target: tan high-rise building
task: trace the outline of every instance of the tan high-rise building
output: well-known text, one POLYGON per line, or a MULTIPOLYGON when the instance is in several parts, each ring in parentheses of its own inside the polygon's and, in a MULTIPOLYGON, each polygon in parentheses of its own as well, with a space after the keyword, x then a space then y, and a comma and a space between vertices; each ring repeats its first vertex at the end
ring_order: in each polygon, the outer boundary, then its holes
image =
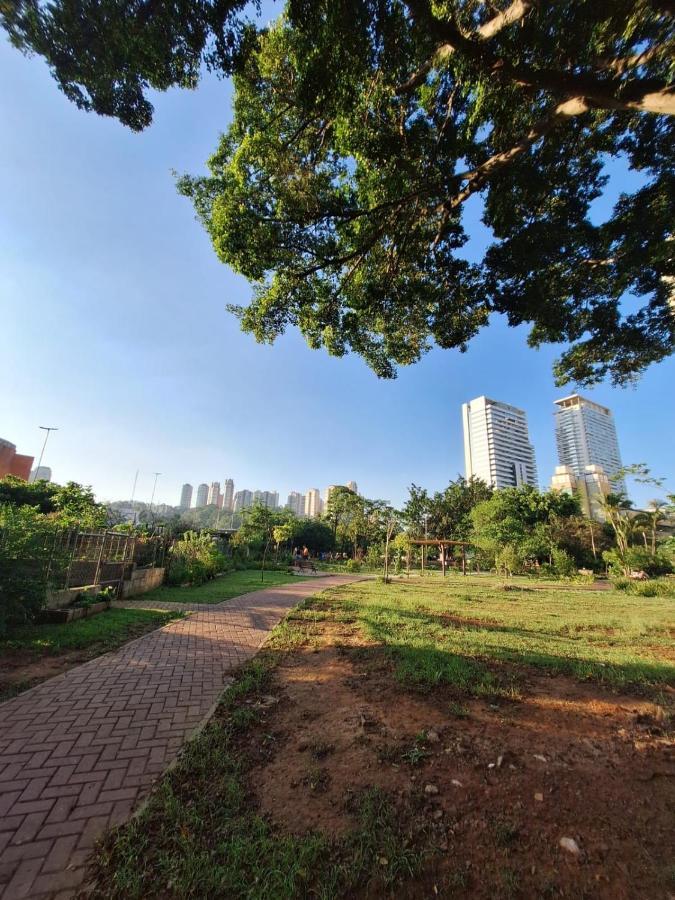
POLYGON ((358 489, 357 484, 355 481, 349 481, 346 486, 347 488, 355 493, 358 493, 358 489))
POLYGON ((220 491, 220 482, 215 481, 210 484, 207 497, 207 505, 213 505, 219 508, 222 504, 222 497, 220 491))
POLYGON ((597 521, 604 522, 606 518, 602 505, 602 499, 610 493, 612 489, 609 479, 601 466, 593 465, 586 466, 584 472, 578 476, 569 465, 557 466, 551 480, 551 489, 565 492, 578 497, 584 515, 597 521))
POLYGON ((206 506, 208 501, 209 485, 205 483, 201 483, 197 489, 196 497, 195 508, 202 508, 206 506))
POLYGON ((320 517, 322 510, 322 502, 320 492, 317 488, 311 488, 305 496, 305 516, 312 518, 320 517))
POLYGON ((233 479, 229 478, 223 482, 223 502, 222 506, 224 510, 231 512, 233 508, 234 496, 234 483, 233 479))

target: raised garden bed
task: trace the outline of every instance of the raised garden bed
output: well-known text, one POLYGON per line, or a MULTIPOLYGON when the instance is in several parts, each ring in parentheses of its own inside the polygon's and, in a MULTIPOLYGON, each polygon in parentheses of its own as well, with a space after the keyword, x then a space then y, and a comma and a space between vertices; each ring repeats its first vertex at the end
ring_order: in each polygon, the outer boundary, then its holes
POLYGON ((40 616, 39 621, 51 623, 64 623, 79 619, 93 616, 110 608, 110 600, 85 605, 58 609, 48 609, 43 611, 40 616))

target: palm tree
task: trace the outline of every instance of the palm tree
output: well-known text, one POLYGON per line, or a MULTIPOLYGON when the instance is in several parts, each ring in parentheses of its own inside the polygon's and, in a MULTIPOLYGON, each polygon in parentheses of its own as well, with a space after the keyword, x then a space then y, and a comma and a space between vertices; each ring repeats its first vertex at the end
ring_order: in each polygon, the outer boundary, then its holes
POLYGON ((623 493, 610 493, 605 496, 599 497, 598 500, 606 518, 614 530, 617 544, 617 552, 625 575, 630 575, 630 566, 627 561, 627 557, 631 536, 634 530, 634 518, 630 514, 632 503, 623 493))
POLYGON ((646 516, 649 522, 651 531, 651 552, 654 556, 656 552, 656 537, 658 528, 665 516, 665 514, 668 509, 668 505, 664 500, 653 499, 648 502, 647 507, 646 516))

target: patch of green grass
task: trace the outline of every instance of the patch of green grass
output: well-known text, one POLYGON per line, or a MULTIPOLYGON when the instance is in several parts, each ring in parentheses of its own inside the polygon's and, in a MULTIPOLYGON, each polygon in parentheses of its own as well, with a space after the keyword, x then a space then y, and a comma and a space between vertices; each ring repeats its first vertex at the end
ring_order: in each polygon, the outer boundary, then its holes
POLYGON ((386 585, 370 580, 332 589, 321 599, 332 598, 337 616, 347 608, 366 637, 386 649, 394 663, 397 677, 403 684, 429 690, 439 684, 450 684, 464 694, 496 698, 518 697, 518 667, 531 666, 556 674, 565 674, 619 686, 652 687, 675 681, 671 634, 675 624, 672 599, 638 597, 614 590, 598 591, 582 586, 514 579, 515 587, 530 587, 527 591, 504 591, 501 580, 487 576, 429 577, 386 585))
MULTIPOLYGON (((355 822, 352 831, 336 840, 311 830, 302 835, 283 834, 259 815, 251 799, 246 776, 251 765, 246 752, 254 739, 255 715, 262 715, 255 702, 270 691, 271 668, 279 656, 277 652, 260 657, 244 669, 224 696, 217 714, 201 733, 187 745, 176 767, 165 774, 140 815, 108 835, 97 851, 90 874, 94 881, 92 895, 101 899, 223 897, 253 900, 290 900, 297 897, 331 898, 349 896, 372 885, 374 897, 420 870, 425 854, 412 845, 387 796, 375 788, 351 797, 348 806, 355 822)), ((314 790, 321 790, 322 778, 315 773, 314 790)))
POLYGON ((264 580, 261 581, 261 574, 259 570, 242 570, 225 574, 201 585, 193 587, 169 586, 162 586, 143 596, 143 601, 152 601, 215 604, 225 601, 246 593, 288 583, 297 580, 308 580, 300 576, 291 575, 285 572, 273 570, 264 572, 264 580))
POLYGON ((149 609, 130 609, 112 608, 90 618, 84 618, 65 623, 28 625, 14 631, 6 638, 0 641, 0 656, 9 651, 26 651, 34 656, 55 655, 69 651, 96 648, 97 655, 107 652, 148 631, 160 627, 169 621, 184 616, 179 612, 149 609))

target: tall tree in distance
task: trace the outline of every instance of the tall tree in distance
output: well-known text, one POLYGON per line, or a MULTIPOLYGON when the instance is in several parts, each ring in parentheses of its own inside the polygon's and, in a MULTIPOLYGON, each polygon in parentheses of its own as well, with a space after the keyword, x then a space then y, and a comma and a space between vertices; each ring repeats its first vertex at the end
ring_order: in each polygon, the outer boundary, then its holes
POLYGON ((675 10, 672 0, 571 0, 557 3, 503 0, 287 0, 278 22, 265 28, 246 20, 243 0, 161 3, 151 0, 0 0, 0 17, 18 48, 43 54, 63 90, 81 106, 118 117, 135 129, 151 121, 148 88, 195 85, 201 64, 235 77, 235 118, 209 163, 208 177, 182 177, 179 189, 191 198, 221 260, 249 279, 256 291, 249 307, 235 309, 243 328, 261 341, 271 341, 288 327, 297 325, 310 345, 337 355, 358 352, 381 377, 394 377, 398 366, 416 362, 432 345, 463 350, 494 313, 504 313, 510 325, 530 324, 530 345, 561 342, 568 345, 554 368, 557 383, 627 382, 675 349, 675 99, 674 78, 675 10), (590 210, 606 184, 605 161, 620 156, 642 177, 635 191, 622 193, 607 221, 595 222, 590 210), (493 241, 476 264, 466 259, 465 203, 480 194, 493 241))

